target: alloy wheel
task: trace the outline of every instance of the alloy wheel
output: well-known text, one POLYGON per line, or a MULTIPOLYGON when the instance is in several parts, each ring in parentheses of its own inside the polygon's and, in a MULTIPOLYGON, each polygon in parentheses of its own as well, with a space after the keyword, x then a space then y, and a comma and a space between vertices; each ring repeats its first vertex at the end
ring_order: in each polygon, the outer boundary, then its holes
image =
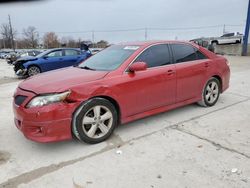
POLYGON ((93 107, 86 112, 82 120, 82 128, 84 132, 88 137, 93 138, 99 138, 104 136, 108 133, 112 126, 113 122, 113 117, 112 112, 106 107, 101 105, 97 105, 93 107))
POLYGON ((31 66, 28 70, 28 74, 29 76, 33 76, 40 73, 40 69, 39 68, 35 66, 31 66))
POLYGON ((207 85, 205 92, 205 96, 206 102, 210 104, 214 103, 217 99, 219 94, 219 87, 217 83, 218 82, 212 81, 208 84, 207 85))

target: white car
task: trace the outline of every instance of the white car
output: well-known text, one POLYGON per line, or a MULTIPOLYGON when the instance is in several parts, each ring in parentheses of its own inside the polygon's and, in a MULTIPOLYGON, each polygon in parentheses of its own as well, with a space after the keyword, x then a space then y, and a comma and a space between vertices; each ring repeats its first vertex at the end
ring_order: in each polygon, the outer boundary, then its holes
POLYGON ((230 44, 241 43, 243 36, 243 35, 238 32, 234 32, 236 33, 228 33, 224 34, 220 37, 217 37, 211 38, 211 44, 217 44, 215 45, 222 44, 230 44))

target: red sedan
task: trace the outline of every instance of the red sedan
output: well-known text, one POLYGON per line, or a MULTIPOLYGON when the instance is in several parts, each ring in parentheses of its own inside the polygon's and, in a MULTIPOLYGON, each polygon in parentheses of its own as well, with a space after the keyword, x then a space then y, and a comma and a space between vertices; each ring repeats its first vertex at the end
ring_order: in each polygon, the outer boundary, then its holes
POLYGON ((19 84, 14 95, 13 105, 16 125, 28 139, 39 142, 49 142, 70 139, 74 136, 80 140, 90 143, 97 143, 103 141, 109 137, 118 124, 128 122, 196 102, 203 106, 212 106, 217 102, 219 95, 229 87, 230 71, 228 63, 226 59, 192 43, 172 41, 157 41, 153 42, 129 43, 114 45, 89 58, 78 66, 45 73, 27 79, 19 84))

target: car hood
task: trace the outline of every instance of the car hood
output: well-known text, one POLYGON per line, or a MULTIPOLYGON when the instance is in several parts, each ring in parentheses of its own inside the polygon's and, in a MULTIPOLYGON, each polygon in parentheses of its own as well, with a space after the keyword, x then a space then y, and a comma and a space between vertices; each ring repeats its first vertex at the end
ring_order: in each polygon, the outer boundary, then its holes
POLYGON ((39 94, 58 92, 62 92, 69 89, 73 86, 77 85, 82 84, 100 79, 104 77, 108 74, 108 72, 102 71, 97 71, 81 69, 76 67, 69 67, 71 68, 66 68, 59 70, 46 72, 29 78, 25 80, 19 84, 19 88, 39 94))
POLYGON ((38 58, 34 56, 25 56, 23 57, 18 58, 18 61, 30 61, 35 60, 38 58))
POLYGON ((18 65, 23 64, 29 61, 34 61, 38 59, 37 57, 31 56, 24 56, 26 57, 21 57, 16 60, 13 64, 14 65, 18 65))

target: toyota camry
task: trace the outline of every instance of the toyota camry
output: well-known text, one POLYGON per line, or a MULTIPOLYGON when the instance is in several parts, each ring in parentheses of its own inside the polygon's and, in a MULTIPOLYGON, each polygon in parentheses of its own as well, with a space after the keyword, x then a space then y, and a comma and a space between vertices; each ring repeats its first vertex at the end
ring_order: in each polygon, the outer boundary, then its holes
POLYGON ((197 103, 202 106, 209 107, 215 105, 220 95, 229 87, 230 71, 228 61, 223 57, 215 54, 193 43, 178 41, 154 41, 152 42, 143 42, 125 43, 111 46, 86 60, 77 66, 49 72, 29 78, 20 83, 14 94, 13 106, 16 126, 29 139, 39 142, 50 142, 71 139, 74 137, 88 143, 98 143, 103 141, 111 135, 117 125, 173 109, 182 106, 193 103, 197 103))

